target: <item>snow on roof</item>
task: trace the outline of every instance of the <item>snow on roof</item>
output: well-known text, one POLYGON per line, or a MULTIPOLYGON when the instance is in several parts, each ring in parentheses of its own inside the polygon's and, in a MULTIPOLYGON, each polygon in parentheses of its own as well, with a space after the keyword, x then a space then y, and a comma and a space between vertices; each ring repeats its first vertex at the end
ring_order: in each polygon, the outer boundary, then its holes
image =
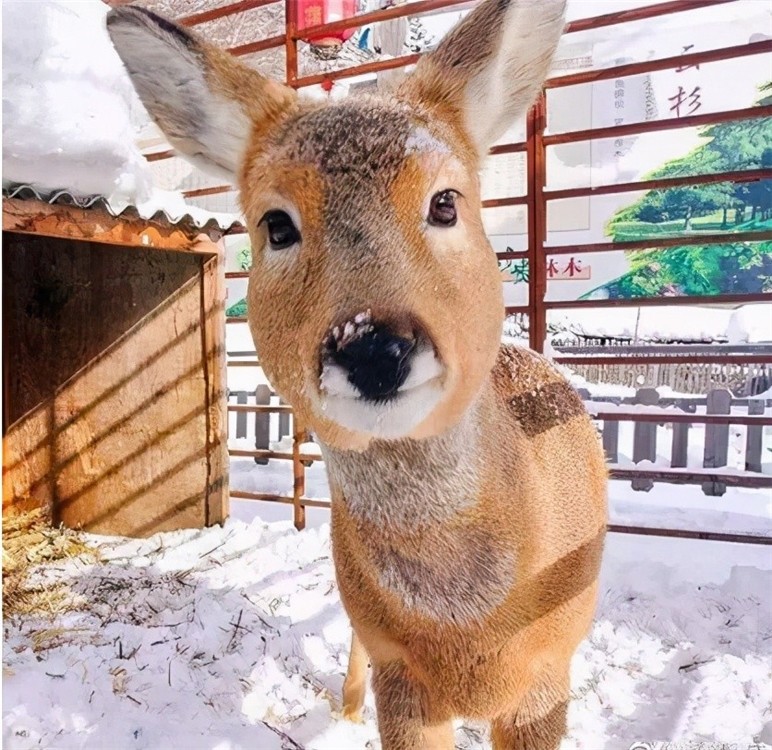
POLYGON ((141 151, 137 137, 146 130, 149 119, 106 32, 105 17, 110 8, 100 0, 7 0, 3 6, 3 189, 6 196, 88 208, 101 206, 115 217, 125 215, 195 229, 213 228, 226 232, 241 224, 235 201, 223 207, 234 211, 209 211, 186 200, 179 190, 160 189, 153 170, 141 151))
MULTIPOLYGON (((102 197, 112 206, 158 204, 155 186, 178 192, 194 192, 220 184, 213 177, 174 158, 148 163, 143 152, 170 149, 167 140, 152 121, 139 100, 106 31, 105 18, 110 6, 101 0, 8 0, 3 5, 3 187, 25 185, 44 195, 64 191, 79 198, 102 197)), ((194 25, 194 31, 216 46, 230 49, 284 33, 284 3, 272 3, 194 25)), ((407 47, 379 52, 359 45, 359 34, 355 34, 331 61, 318 58, 309 44, 298 44, 300 76, 314 74, 408 52, 407 47)), ((212 8, 212 0, 134 0, 138 4, 178 19, 212 8)), ((282 46, 259 53, 239 55, 239 60, 267 75, 283 80, 285 72, 285 50, 282 46)), ((188 202, 202 208, 233 212, 239 210, 233 194, 191 195, 188 202)), ((432 39, 412 28, 417 22, 412 20, 406 44, 424 49, 432 39)), ((303 90, 306 96, 326 96, 317 85, 303 90)), ((347 81, 336 86, 338 96, 348 91, 347 81)), ((378 1, 368 0, 367 10, 380 5, 378 1)), ((193 214, 194 207, 173 209, 193 214)), ((173 199, 167 196, 161 200, 167 213, 166 202, 173 199)), ((390 24, 379 24, 380 31, 390 24)))
POLYGON ((36 200, 55 205, 67 205, 90 209, 99 208, 106 210, 114 218, 140 218, 148 222, 161 223, 191 231, 196 230, 204 232, 217 229, 223 235, 243 228, 240 217, 234 214, 214 213, 187 204, 177 192, 154 190, 148 200, 135 204, 113 198, 109 200, 103 196, 77 196, 65 190, 46 193, 39 191, 28 185, 16 185, 4 188, 3 193, 4 197, 22 200, 36 200))
POLYGON ((739 306, 731 309, 699 306, 620 308, 610 311, 604 308, 582 310, 576 309, 550 316, 551 328, 590 338, 621 338, 649 342, 679 341, 684 342, 708 342, 725 341, 732 344, 772 342, 772 306, 766 303, 739 306))
POLYGON ((105 20, 109 7, 99 0, 7 0, 3 4, 3 183, 28 184, 41 191, 66 190, 77 196, 101 195, 109 199, 140 203, 152 197, 152 178, 147 163, 136 145, 132 113, 139 105, 128 76, 107 34, 105 20))

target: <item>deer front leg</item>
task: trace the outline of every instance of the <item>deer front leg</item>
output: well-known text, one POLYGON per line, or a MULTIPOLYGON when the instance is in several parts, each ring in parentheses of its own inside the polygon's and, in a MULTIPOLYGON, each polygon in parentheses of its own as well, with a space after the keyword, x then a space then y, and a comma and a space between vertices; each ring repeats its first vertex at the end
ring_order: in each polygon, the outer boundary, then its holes
POLYGON ((449 717, 432 716, 429 698, 424 687, 412 677, 403 662, 392 662, 373 666, 373 688, 375 696, 379 731, 383 750, 452 750, 455 746, 452 724, 449 717))
POLYGON ((569 698, 569 683, 567 672, 545 673, 541 677, 528 692, 516 709, 492 721, 492 742, 494 750, 558 750, 567 728, 567 710, 569 698))
POLYGON ((362 722, 361 711, 365 697, 367 671, 368 665, 368 656, 356 632, 352 632, 351 646, 347 673, 343 686, 343 717, 349 721, 362 722))

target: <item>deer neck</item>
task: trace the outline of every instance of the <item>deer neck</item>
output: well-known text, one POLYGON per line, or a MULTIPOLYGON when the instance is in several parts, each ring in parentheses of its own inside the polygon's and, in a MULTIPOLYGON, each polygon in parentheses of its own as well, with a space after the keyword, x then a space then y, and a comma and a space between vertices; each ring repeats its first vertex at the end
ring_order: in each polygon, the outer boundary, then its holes
POLYGON ((437 436, 420 440, 375 440, 362 452, 341 450, 327 446, 322 447, 334 493, 334 500, 345 504, 347 512, 357 521, 383 528, 414 530, 446 521, 475 504, 482 468, 479 446, 481 438, 480 419, 483 397, 479 396, 454 427, 437 436))

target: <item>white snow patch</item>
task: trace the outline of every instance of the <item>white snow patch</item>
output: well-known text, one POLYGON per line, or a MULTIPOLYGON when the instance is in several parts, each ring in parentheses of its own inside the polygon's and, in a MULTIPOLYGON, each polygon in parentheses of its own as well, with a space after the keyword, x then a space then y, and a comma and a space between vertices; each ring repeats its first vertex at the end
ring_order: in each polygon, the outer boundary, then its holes
POLYGON ((757 343, 772 343, 772 306, 765 304, 757 304, 755 305, 746 305, 733 311, 728 323, 726 333, 729 343, 734 344, 757 343))
POLYGON ((606 309, 575 309, 550 315, 549 322, 561 330, 591 336, 627 337, 635 339, 640 343, 670 339, 688 341, 726 339, 731 344, 768 342, 772 340, 772 305, 766 303, 743 305, 734 310, 723 308, 697 306, 622 308, 614 309, 613 314, 606 309))
MULTIPOLYGON (((222 528, 157 535, 147 540, 97 539, 104 559, 96 565, 70 560, 48 570, 47 579, 65 581, 88 602, 53 623, 29 617, 5 623, 3 745, 10 750, 35 747, 128 750, 183 747, 236 750, 300 747, 312 750, 379 748, 372 695, 368 691, 364 725, 354 725, 337 718, 350 632, 335 586, 327 525, 298 533, 287 524, 230 521, 222 528)), ((767 550, 747 546, 611 535, 605 552, 597 620, 573 661, 569 732, 561 750, 628 748, 634 741, 718 741, 747 746, 767 733, 772 625, 768 603, 772 563, 767 550)), ((457 748, 477 750, 490 746, 484 729, 474 724, 457 727, 457 748)))
POLYGON ((107 35, 104 19, 109 7, 98 0, 7 0, 3 4, 3 181, 28 184, 42 191, 64 189, 81 196, 99 195, 129 202, 143 202, 151 197, 151 172, 135 143, 132 114, 141 108, 124 68, 107 35))

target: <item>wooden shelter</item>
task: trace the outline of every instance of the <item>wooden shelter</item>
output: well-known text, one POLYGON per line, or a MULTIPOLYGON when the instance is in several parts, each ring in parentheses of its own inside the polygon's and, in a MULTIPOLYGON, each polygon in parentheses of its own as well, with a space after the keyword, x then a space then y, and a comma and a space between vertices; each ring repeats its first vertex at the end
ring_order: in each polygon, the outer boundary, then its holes
POLYGON ((100 533, 145 536, 161 531, 217 524, 227 516, 228 502, 225 403, 223 234, 228 230, 211 220, 201 227, 188 215, 175 222, 160 212, 145 220, 132 207, 117 215, 103 199, 92 199, 85 207, 66 193, 44 199, 27 188, 3 197, 3 516, 39 507, 50 509, 53 523, 100 533))

